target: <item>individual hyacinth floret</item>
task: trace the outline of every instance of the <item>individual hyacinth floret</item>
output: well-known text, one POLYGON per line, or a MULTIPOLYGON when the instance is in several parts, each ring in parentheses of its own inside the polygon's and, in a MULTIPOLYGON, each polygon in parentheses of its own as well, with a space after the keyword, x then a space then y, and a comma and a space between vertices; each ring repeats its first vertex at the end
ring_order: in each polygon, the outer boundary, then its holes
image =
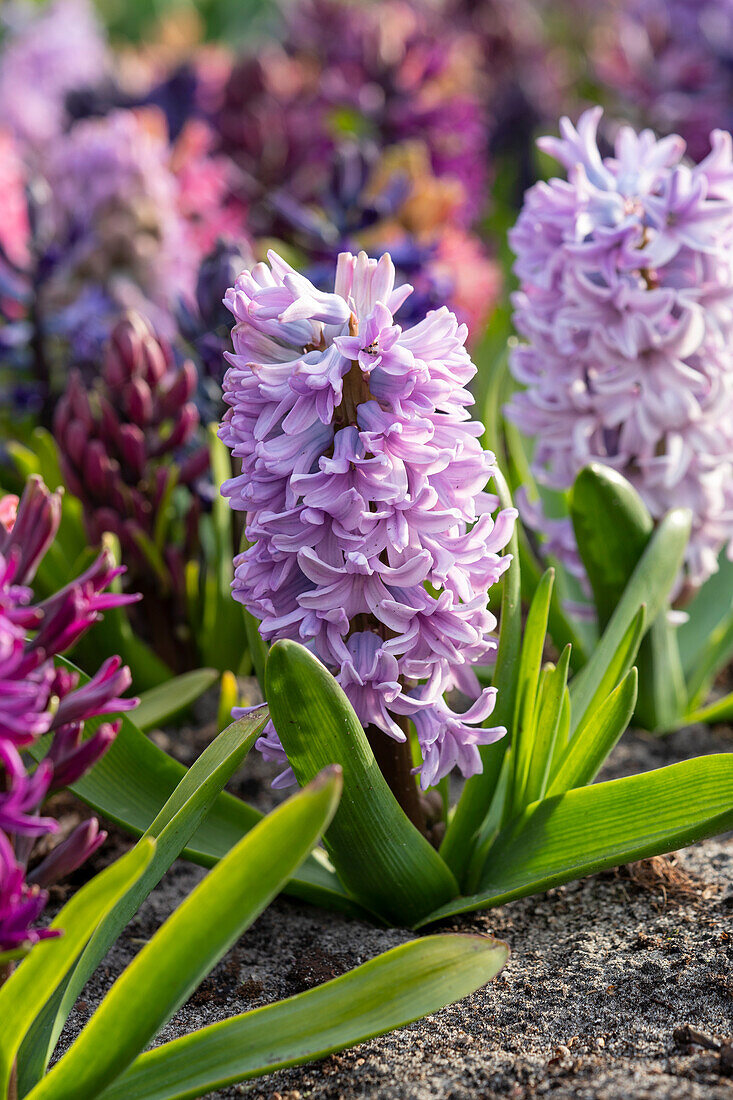
POLYGON ((31 945, 48 934, 33 927, 48 896, 42 888, 74 870, 96 850, 105 838, 94 819, 84 822, 52 849, 28 875, 27 868, 36 838, 58 831, 55 819, 42 815, 41 806, 49 793, 77 780, 103 755, 119 731, 119 721, 102 722, 91 736, 83 738, 84 724, 89 719, 131 709, 138 701, 121 697, 130 685, 130 672, 117 658, 108 659, 86 685, 79 686, 79 674, 54 664, 54 658, 78 641, 105 609, 137 599, 106 591, 119 573, 104 551, 83 575, 41 603, 34 603, 30 582, 56 534, 61 516, 61 493, 51 493, 39 478, 30 478, 22 499, 0 497, 0 953, 31 945), (35 770, 28 771, 25 752, 45 734, 50 734, 49 748, 35 770))
MULTIPOLYGON (((471 665, 490 657, 496 620, 487 608, 487 593, 510 563, 500 552, 510 538, 515 512, 508 508, 491 518, 498 499, 483 491, 494 470, 492 455, 481 448, 482 426, 467 411, 473 399, 465 387, 476 372, 464 346, 467 331, 444 306, 405 331, 393 319, 413 288, 394 286, 394 267, 388 253, 378 261, 344 252, 339 256, 333 294, 322 292, 272 252, 269 267, 263 264, 241 275, 225 299, 236 321, 224 388, 228 410, 219 434, 242 464, 242 473, 222 487, 234 508, 247 513, 246 535, 253 545, 236 560, 234 594, 260 621, 265 639, 289 638, 306 643, 336 676, 365 727, 405 743, 405 719, 413 720, 422 751, 421 786, 427 789, 457 765, 466 776, 481 770, 478 746, 496 740, 505 730, 481 726, 494 707, 494 689, 480 693, 471 665), (477 699, 465 714, 452 712, 443 695, 455 687, 477 699)), ((285 760, 273 729, 260 743, 265 754, 285 760)))
POLYGON ((730 134, 715 130, 711 137, 712 152, 696 166, 684 161, 685 143, 676 135, 659 140, 648 130, 638 134, 626 126, 619 130, 613 157, 602 158, 597 145, 598 107, 583 114, 576 130, 567 118, 561 121, 561 138, 541 138, 540 147, 567 168, 568 177, 533 186, 511 236, 520 288, 514 299, 516 326, 524 341, 512 355, 512 374, 526 388, 512 399, 508 412, 525 434, 536 438, 534 459, 537 476, 556 489, 567 489, 583 466, 596 460, 616 468, 636 487, 655 519, 677 505, 693 512, 693 527, 683 580, 697 586, 716 570, 719 551, 733 540, 733 164, 730 134))

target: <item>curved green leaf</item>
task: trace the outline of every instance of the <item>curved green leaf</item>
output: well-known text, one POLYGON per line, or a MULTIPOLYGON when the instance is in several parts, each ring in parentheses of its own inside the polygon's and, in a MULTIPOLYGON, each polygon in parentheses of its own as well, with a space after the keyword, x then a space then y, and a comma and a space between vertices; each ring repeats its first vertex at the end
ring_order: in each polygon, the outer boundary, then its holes
MULTIPOLYGON (((127 715, 119 715, 121 731, 106 753, 88 773, 69 788, 94 809, 136 836, 144 835, 188 770, 140 732, 127 715)), ((229 851, 262 817, 261 813, 226 791, 218 796, 209 814, 198 828, 182 853, 190 861, 210 868, 229 851)), ((302 865, 286 888, 286 893, 326 907, 360 916, 361 910, 347 894, 323 852, 319 850, 302 865)), ((38 759, 44 754, 45 747, 42 741, 32 750, 38 759)), ((99 720, 86 722, 87 734, 93 732, 99 720)), ((80 671, 61 657, 59 663, 74 671, 80 671)), ((83 682, 89 679, 80 673, 83 682)))
POLYGON ((435 850, 406 817, 379 770, 365 734, 344 692, 318 659, 296 642, 281 640, 271 646, 266 669, 267 697, 275 727, 298 780, 303 785, 329 763, 339 763, 344 773, 344 796, 324 841, 343 883, 364 906, 388 921, 409 925, 457 892, 458 886, 451 872, 435 850))
POLYGON ((48 998, 63 981, 97 927, 145 870, 154 854, 155 841, 146 840, 83 886, 60 911, 49 927, 63 930, 62 937, 45 940, 36 945, 0 989, 0 1018, 2 1022, 2 1040, 0 1044, 0 1096, 6 1097, 13 1064, 24 1037, 48 998))
POLYGON ((424 924, 459 913, 492 907, 626 862, 665 853, 733 828, 733 754, 719 754, 697 758, 652 771, 572 790, 528 807, 521 819, 501 835, 492 848, 478 892, 441 907, 420 923, 424 924))
POLYGON ((164 1045, 141 1056, 110 1088, 103 1092, 99 1100, 182 1100, 199 1097, 234 1083, 322 1057, 387 1032, 453 1003, 490 981, 504 965, 509 953, 506 945, 487 936, 444 935, 427 937, 402 945, 325 984, 284 1001, 253 1010, 164 1045))
POLYGON ((648 543, 653 530, 653 520, 641 497, 627 480, 613 468, 594 463, 583 469, 577 476, 570 495, 570 512, 579 552, 592 588, 601 629, 605 628, 635 567, 648 543))
POLYGON ((211 743, 187 772, 147 832, 142 845, 148 837, 156 841, 155 853, 145 870, 96 929, 73 972, 60 1000, 50 999, 27 1036, 28 1058, 20 1057, 27 1092, 41 1075, 71 1009, 86 982, 139 907, 178 856, 191 835, 205 817, 218 794, 244 759, 269 717, 265 706, 232 724, 211 743))
POLYGON ((128 1067, 274 897, 316 843, 336 810, 341 790, 341 775, 334 767, 263 819, 206 877, 167 920, 122 973, 72 1047, 29 1094, 29 1100, 93 1100, 128 1067))
POLYGON ((547 793, 549 797, 592 782, 610 753, 628 726, 634 711, 637 696, 638 676, 636 668, 632 668, 625 678, 593 713, 590 719, 573 737, 561 758, 556 772, 553 776, 547 793))

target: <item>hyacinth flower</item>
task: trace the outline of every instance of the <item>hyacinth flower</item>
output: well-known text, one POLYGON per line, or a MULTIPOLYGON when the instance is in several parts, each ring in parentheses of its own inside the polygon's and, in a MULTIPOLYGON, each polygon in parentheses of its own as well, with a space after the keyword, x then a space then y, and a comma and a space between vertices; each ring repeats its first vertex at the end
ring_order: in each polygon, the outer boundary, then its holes
MULTIPOLYGON (((650 131, 619 130, 613 157, 602 157, 597 144, 600 108, 584 113, 575 129, 566 118, 561 124, 561 138, 543 138, 539 145, 566 168, 568 178, 538 184, 528 192, 524 208, 510 238, 521 288, 514 297, 514 321, 523 341, 512 351, 511 370, 521 389, 513 397, 506 413, 525 436, 533 439, 533 469, 540 485, 559 492, 568 491, 584 468, 598 463, 620 474, 631 487, 626 497, 647 533, 635 536, 640 544, 671 507, 684 506, 692 513, 692 533, 673 595, 683 606, 717 572, 724 594, 728 569, 725 554, 733 545, 733 366, 730 321, 733 298, 733 161, 730 135, 717 130, 711 137, 712 152, 697 165, 683 161, 684 141, 674 136, 657 140, 650 131)), ((535 502, 527 518, 547 540, 546 547, 576 572, 578 517, 555 515, 546 520, 535 502)), ((609 608, 598 613, 602 626, 609 608)), ((592 568, 588 576, 598 596, 592 568)), ((726 645, 715 660, 724 660, 726 645)))
POLYGON ((715 129, 730 130, 732 125, 733 79, 730 60, 733 53, 733 13, 729 4, 718 0, 628 0, 623 4, 609 9, 610 15, 596 28, 593 56, 597 74, 631 116, 663 133, 679 133, 686 140, 690 155, 697 160, 705 156, 711 149, 710 134, 715 129))
POLYGON ((199 505, 194 487, 208 467, 208 449, 199 441, 199 414, 194 400, 198 376, 191 360, 178 365, 169 346, 157 338, 148 322, 138 314, 130 313, 117 321, 106 347, 99 377, 88 387, 79 371, 71 372, 66 390, 55 407, 54 430, 62 472, 67 487, 82 503, 89 540, 95 546, 107 531, 119 538, 124 560, 129 564, 131 584, 147 593, 150 610, 148 629, 158 631, 161 653, 177 661, 186 645, 176 646, 170 630, 170 620, 180 621, 185 590, 185 562, 196 552, 199 505), (175 497, 185 492, 185 513, 176 516, 175 497), (167 609, 165 614, 152 611, 162 603, 167 609))
MULTIPOLYGON (((243 471, 222 488, 234 508, 246 512, 246 536, 253 544, 236 562, 233 593, 261 623, 262 637, 302 639, 332 669, 353 703, 391 783, 410 812, 419 817, 406 724, 413 720, 423 757, 419 778, 425 791, 457 765, 466 776, 481 769, 477 746, 495 740, 504 730, 480 727, 493 708, 495 691, 480 692, 470 666, 493 653, 495 618, 487 609, 487 592, 510 563, 501 553, 510 536, 515 511, 506 508, 492 519, 498 500, 483 490, 494 471, 492 456, 480 447, 481 425, 468 418, 472 399, 465 387, 476 372, 464 347, 466 330, 445 307, 404 331, 392 317, 412 292, 410 286, 395 287, 395 268, 387 253, 378 261, 346 253, 339 256, 334 293, 322 292, 272 252, 269 267, 261 264, 241 275, 225 299, 236 321, 224 390, 228 410, 220 434, 243 471), (464 714, 452 711, 443 696, 456 687, 477 699, 464 714)), ((265 755, 287 761, 273 730, 260 743, 265 755)))
POLYGON ((135 601, 136 596, 111 594, 108 589, 119 573, 104 550, 86 572, 46 600, 36 603, 30 586, 41 561, 54 539, 61 519, 61 494, 50 492, 39 478, 30 478, 20 501, 3 496, 0 505, 0 742, 0 954, 25 949, 50 934, 33 927, 48 898, 45 887, 76 869, 102 844, 106 835, 93 819, 81 824, 27 872, 37 838, 59 831, 55 820, 42 814, 41 808, 48 794, 78 780, 106 751, 120 729, 119 719, 100 723, 92 735, 84 738, 84 725, 89 719, 132 709, 138 700, 122 698, 131 683, 129 671, 116 657, 104 662, 98 672, 82 686, 78 672, 54 664, 54 658, 72 646, 107 609, 135 601), (28 753, 44 735, 50 735, 49 744, 35 770, 28 770, 28 753))

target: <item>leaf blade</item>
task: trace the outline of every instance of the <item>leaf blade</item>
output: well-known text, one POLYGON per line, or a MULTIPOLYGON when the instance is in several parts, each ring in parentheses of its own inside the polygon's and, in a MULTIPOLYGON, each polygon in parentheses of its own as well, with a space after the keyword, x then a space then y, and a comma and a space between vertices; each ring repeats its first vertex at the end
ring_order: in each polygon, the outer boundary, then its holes
POLYGON ((141 1056, 113 1086, 102 1094, 101 1100, 179 1100, 196 1097, 237 1082, 320 1057, 390 1031, 456 1001, 493 978, 509 956, 506 945, 482 936, 430 936, 396 947, 343 976, 284 1001, 260 1008, 167 1044, 141 1056))
POLYGON ((328 763, 340 764, 344 774, 344 798, 323 841, 343 883, 364 906, 386 919, 409 924, 430 909, 431 898, 446 899, 459 888, 451 873, 436 851, 403 814, 379 769, 364 732, 345 694, 320 661, 301 645, 283 639, 271 646, 266 669, 267 699, 276 728, 299 783, 307 782, 328 763))
POLYGON ((262 912, 316 843, 336 810, 341 790, 341 778, 337 768, 330 770, 268 815, 205 878, 147 942, 112 987, 76 1042, 29 1094, 29 1100, 96 1100, 100 1092, 126 1069, 254 919, 262 912))

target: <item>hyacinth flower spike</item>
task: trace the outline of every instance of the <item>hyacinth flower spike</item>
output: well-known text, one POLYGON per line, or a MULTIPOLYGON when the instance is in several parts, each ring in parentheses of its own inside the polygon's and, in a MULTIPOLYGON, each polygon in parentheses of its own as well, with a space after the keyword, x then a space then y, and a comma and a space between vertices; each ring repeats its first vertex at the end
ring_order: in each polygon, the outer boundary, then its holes
MULTIPOLYGON (((676 614, 653 622, 642 652, 638 721, 650 729, 666 730, 698 716, 716 672, 729 659, 733 645, 730 593, 733 582, 733 330, 733 158, 730 134, 715 130, 710 136, 711 152, 696 165, 684 159, 685 141, 621 127, 611 157, 602 157, 597 141, 602 110, 585 111, 576 127, 563 118, 560 138, 542 138, 539 145, 565 168, 568 179, 554 178, 531 188, 511 237, 521 289, 514 295, 514 321, 523 340, 511 352, 511 370, 519 387, 506 410, 515 432, 533 439, 533 472, 538 484, 523 517, 538 531, 545 556, 558 559, 592 591, 599 625, 605 626, 623 585, 655 527, 670 508, 684 506, 692 513, 692 534, 672 593, 676 614), (619 546, 599 532, 609 512, 625 516, 626 530, 615 524, 619 546), (542 500, 554 500, 553 517, 543 515, 542 500)), ((528 462, 519 454, 515 466, 526 470, 528 462)))
MULTIPOLYGON (((372 748, 395 794, 414 822, 426 826, 415 786, 407 723, 413 721, 423 758, 419 771, 422 790, 431 787, 457 765, 466 776, 481 769, 478 747, 502 736, 504 729, 482 727, 494 706, 495 691, 480 691, 470 666, 493 653, 495 618, 487 609, 487 593, 510 563, 501 553, 509 538, 515 513, 510 508, 491 518, 498 500, 483 491, 494 470, 493 456, 480 447, 481 425, 469 419, 470 395, 465 387, 476 371, 464 347, 466 331, 446 308, 432 312, 420 323, 404 331, 393 318, 412 290, 409 286, 395 287, 392 259, 340 254, 333 293, 323 293, 272 252, 269 263, 242 274, 225 299, 235 318, 234 349, 223 387, 228 410, 220 435, 242 463, 242 473, 223 487, 233 507, 247 513, 246 537, 253 545, 236 562, 234 593, 260 621, 264 639, 290 638, 305 642, 334 673, 361 720, 372 748), (477 699, 463 714, 454 712, 442 697, 456 687, 477 699)), ((288 762, 272 727, 260 743, 265 756, 288 762)))

